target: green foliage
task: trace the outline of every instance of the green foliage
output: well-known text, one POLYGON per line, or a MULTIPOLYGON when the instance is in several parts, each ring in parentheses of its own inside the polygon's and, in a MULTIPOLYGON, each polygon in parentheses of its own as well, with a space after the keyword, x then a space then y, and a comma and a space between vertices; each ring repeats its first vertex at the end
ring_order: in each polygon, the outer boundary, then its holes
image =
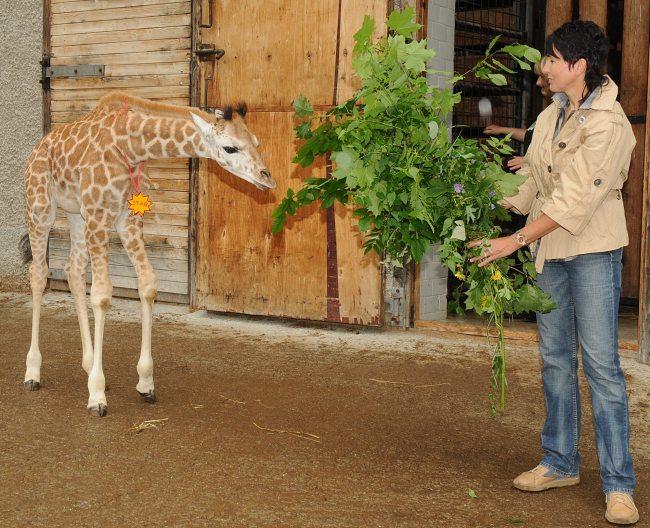
MULTIPOLYGON (((446 123, 446 116, 461 99, 461 93, 453 91, 454 84, 471 75, 503 86, 512 70, 495 56, 507 56, 522 66, 539 59, 539 52, 527 46, 511 44, 493 52, 499 37, 492 40, 483 59, 468 72, 453 77, 446 88, 437 88, 427 85, 427 63, 436 55, 424 42, 408 39, 418 28, 412 7, 400 12, 393 12, 387 20, 391 35, 373 42, 374 21, 367 16, 355 37, 353 66, 363 85, 350 100, 317 117, 308 101, 302 96, 295 101, 296 116, 302 120, 296 127, 296 136, 303 141, 293 162, 309 167, 318 156, 330 155, 335 168, 329 178, 310 178, 298 192, 290 190, 274 212, 273 232, 278 233, 283 229, 287 215, 294 215, 299 208, 320 200, 325 209, 336 201, 353 204, 366 251, 375 251, 393 264, 400 265, 411 259, 419 261, 433 243, 440 243, 439 254, 444 264, 463 282, 464 290, 450 306, 457 311, 470 310, 487 315, 499 328, 502 339, 504 316, 528 310, 549 310, 553 303, 532 282, 534 271, 526 254, 519 252, 518 258, 498 261, 483 269, 469 261, 479 250, 467 251, 466 241, 500 236, 497 222, 508 218, 508 213, 498 205, 502 197, 513 195, 524 178, 503 170, 503 158, 513 153, 508 138, 491 138, 484 142, 458 137, 452 141, 446 123)), ((505 404, 505 356, 500 338, 494 365, 493 388, 500 391, 499 408, 505 404)))

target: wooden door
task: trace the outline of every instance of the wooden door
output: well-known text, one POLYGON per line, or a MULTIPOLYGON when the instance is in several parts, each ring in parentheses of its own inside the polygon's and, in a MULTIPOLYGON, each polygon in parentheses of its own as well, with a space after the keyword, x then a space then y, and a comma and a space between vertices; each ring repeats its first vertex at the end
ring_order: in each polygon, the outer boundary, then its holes
MULTIPOLYGON (((190 96, 191 1, 187 0, 98 0, 92 1, 44 0, 44 55, 54 69, 82 65, 101 65, 103 70, 100 76, 80 77, 62 70, 44 83, 44 118, 45 132, 75 120, 93 109, 101 98, 113 90, 172 104, 188 105, 190 96)), ((187 159, 153 161, 146 164, 154 204, 151 213, 144 216, 144 232, 149 256, 158 278, 158 300, 187 303, 189 299, 188 270, 189 164, 187 159)), ((68 289, 63 271, 70 247, 67 217, 59 208, 55 225, 51 232, 48 250, 51 286, 56 289, 68 289)), ((110 272, 115 295, 138 298, 137 276, 117 236, 113 231, 109 250, 110 272)), ((86 277, 90 284, 90 270, 86 277)))
POLYGON ((271 235, 272 211, 288 188, 299 188, 306 175, 323 176, 331 170, 322 162, 308 172, 291 163, 296 150, 292 102, 300 94, 306 95, 317 110, 323 111, 348 98, 356 88, 350 67, 354 35, 366 14, 374 16, 382 33, 387 9, 386 0, 267 0, 221 0, 201 5, 211 8, 210 18, 203 13, 201 19, 211 21, 210 27, 201 27, 197 42, 223 49, 226 53, 216 66, 205 65, 198 81, 207 106, 220 106, 240 101, 248 105, 247 123, 261 141, 260 149, 278 186, 273 192, 263 192, 229 174, 212 162, 201 162, 195 189, 196 273, 193 305, 209 310, 377 325, 380 320, 381 278, 377 256, 365 256, 350 211, 338 205, 326 211, 314 206, 289 221, 284 233, 271 235))

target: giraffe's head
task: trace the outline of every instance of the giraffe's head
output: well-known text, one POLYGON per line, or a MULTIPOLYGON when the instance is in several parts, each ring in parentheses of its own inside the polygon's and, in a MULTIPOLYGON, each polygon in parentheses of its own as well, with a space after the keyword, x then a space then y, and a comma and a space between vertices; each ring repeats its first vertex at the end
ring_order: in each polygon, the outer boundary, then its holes
POLYGON ((275 188, 276 184, 257 149, 260 143, 258 139, 247 127, 244 120, 246 110, 244 106, 240 106, 235 112, 231 107, 224 110, 215 110, 215 120, 208 121, 196 114, 191 113, 191 117, 209 152, 209 157, 231 173, 251 183, 261 190, 269 190, 275 188))

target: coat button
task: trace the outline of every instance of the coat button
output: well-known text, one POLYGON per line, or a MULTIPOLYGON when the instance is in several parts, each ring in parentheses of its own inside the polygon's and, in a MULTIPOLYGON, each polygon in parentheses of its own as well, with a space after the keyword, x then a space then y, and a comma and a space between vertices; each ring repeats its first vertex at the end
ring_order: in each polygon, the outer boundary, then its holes
POLYGON ((585 116, 580 116, 578 119, 579 124, 583 124, 584 123, 586 119, 585 116))
POLYGON ((558 144, 559 148, 564 149, 566 147, 566 143, 562 142, 561 142, 558 144))
POLYGON ((536 194, 536 199, 539 199, 540 195, 540 194, 539 190, 536 194))
POLYGON ((598 187, 599 186, 601 185, 602 181, 603 180, 599 179, 600 178, 594 180, 594 185, 598 187))
POLYGON ((552 172, 552 167, 549 165, 547 168, 547 169, 549 173, 552 172))
POLYGON ((622 195, 621 190, 617 190, 617 199, 620 200, 622 199, 622 195))

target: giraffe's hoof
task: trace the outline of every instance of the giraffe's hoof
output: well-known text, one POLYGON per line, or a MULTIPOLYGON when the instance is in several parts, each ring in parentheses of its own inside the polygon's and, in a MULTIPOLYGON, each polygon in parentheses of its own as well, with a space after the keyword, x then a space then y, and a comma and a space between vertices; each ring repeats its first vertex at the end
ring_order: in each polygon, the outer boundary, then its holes
POLYGON ((106 415, 107 413, 107 405, 103 403, 100 403, 95 405, 91 406, 88 407, 88 412, 92 415, 98 417, 102 417, 106 415))
POLYGON ((142 393, 138 391, 143 401, 152 404, 156 402, 156 399, 154 390, 149 391, 151 392, 146 393, 142 393))
POLYGON ((33 380, 28 380, 24 382, 24 387, 29 391, 35 391, 40 389, 40 382, 33 380))

